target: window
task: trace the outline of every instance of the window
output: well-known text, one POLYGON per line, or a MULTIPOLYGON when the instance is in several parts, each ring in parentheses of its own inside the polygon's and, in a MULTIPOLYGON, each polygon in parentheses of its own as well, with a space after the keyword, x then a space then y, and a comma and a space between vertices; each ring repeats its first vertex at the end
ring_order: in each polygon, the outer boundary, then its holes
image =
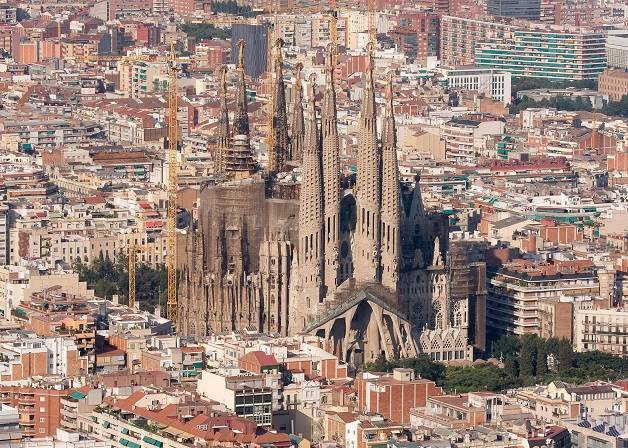
POLYGON ((44 407, 40 407, 40 413, 44 413, 46 412, 46 408, 44 407))
POLYGON ((39 421, 41 422, 39 423, 43 423, 45 422, 45 418, 44 417, 40 417, 39 421))

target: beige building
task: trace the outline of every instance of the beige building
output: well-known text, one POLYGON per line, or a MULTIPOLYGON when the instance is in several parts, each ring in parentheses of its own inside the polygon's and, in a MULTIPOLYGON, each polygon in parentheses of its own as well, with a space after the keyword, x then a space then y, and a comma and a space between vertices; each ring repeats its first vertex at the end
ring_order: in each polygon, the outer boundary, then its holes
POLYGON ((597 350, 622 356, 628 355, 628 309, 590 309, 589 307, 579 306, 574 311, 574 347, 576 351, 586 351, 597 350))
POLYGON ((620 101, 623 96, 628 94, 628 69, 608 68, 598 76, 598 91, 609 96, 610 100, 615 101, 620 101))

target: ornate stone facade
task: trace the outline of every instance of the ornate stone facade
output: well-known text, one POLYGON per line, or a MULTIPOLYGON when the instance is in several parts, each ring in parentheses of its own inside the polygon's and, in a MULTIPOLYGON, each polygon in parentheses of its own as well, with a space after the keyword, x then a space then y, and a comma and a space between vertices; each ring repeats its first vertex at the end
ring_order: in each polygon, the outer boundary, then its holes
MULTIPOLYGON (((314 79, 309 82, 307 114, 301 105, 300 69, 297 73, 298 93, 292 129, 291 155, 283 157, 302 161, 302 175, 298 200, 271 197, 273 178, 256 173, 245 179, 231 174, 231 180, 206 185, 201 193, 198 221, 187 230, 185 255, 179 288, 180 306, 178 328, 181 334, 198 338, 210 333, 248 328, 285 335, 305 332, 322 336, 340 357, 355 364, 371 361, 382 353, 389 357, 412 356, 423 350, 445 361, 471 358, 474 352, 468 345, 469 328, 477 323, 469 320, 469 301, 463 296, 450 294, 451 270, 447 261, 447 217, 425 213, 417 183, 400 183, 398 174, 392 74, 388 77, 385 106, 379 134, 372 58, 366 74, 364 101, 361 108, 357 182, 354 187, 341 176, 336 111, 336 96, 332 64, 329 57, 319 119, 315 102, 314 79)), ((236 115, 241 124, 245 122, 240 110, 236 115)), ((235 143, 225 135, 221 141, 235 143)), ((275 92, 282 91, 284 85, 275 87, 275 92)), ((217 166, 227 167, 223 160, 217 166)), ((229 154, 228 147, 220 154, 229 154)))

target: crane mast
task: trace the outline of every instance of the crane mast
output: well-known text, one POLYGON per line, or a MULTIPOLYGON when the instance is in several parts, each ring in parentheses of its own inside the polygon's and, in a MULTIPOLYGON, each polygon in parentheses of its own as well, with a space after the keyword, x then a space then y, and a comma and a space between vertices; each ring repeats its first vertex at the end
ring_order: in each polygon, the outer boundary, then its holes
POLYGON ((178 306, 177 293, 177 241, 176 228, 177 206, 178 166, 177 154, 178 150, 178 102, 176 54, 173 42, 171 46, 168 62, 168 141, 169 145, 167 153, 168 169, 169 175, 167 193, 167 268, 168 282, 167 305, 167 317, 176 327, 178 306))

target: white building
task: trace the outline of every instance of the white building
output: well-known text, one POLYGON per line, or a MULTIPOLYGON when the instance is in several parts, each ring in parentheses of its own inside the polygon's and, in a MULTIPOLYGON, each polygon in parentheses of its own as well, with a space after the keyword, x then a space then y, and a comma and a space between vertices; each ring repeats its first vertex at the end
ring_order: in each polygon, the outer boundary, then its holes
POLYGON ((77 432, 71 432, 61 429, 57 429, 57 433, 54 437, 50 437, 26 439, 22 440, 22 448, 109 448, 114 446, 114 444, 110 442, 97 440, 93 438, 82 435, 77 432))
POLYGON ((501 121, 479 121, 464 119, 454 119, 441 126, 441 137, 445 143, 445 154, 446 160, 458 163, 474 163, 477 156, 480 155, 486 144, 487 137, 493 135, 501 135, 504 131, 504 123, 501 121))
POLYGON ((607 33, 606 47, 607 65, 610 67, 614 67, 628 69, 628 30, 612 30, 607 33))
POLYGON ((473 67, 469 68, 442 68, 441 71, 446 79, 447 86, 453 90, 461 90, 474 91, 484 95, 497 101, 502 101, 505 105, 511 103, 511 73, 493 69, 473 67))
POLYGON ((579 352, 597 350, 618 355, 624 356, 628 355, 628 309, 588 309, 588 307, 583 307, 577 306, 574 310, 574 320, 573 341, 574 349, 579 352))
POLYGON ((223 404, 238 416, 251 419, 262 426, 271 426, 272 412, 275 405, 273 397, 273 389, 267 386, 264 375, 257 375, 237 367, 223 367, 212 371, 207 370, 201 371, 201 376, 197 383, 197 391, 201 396, 223 404))

